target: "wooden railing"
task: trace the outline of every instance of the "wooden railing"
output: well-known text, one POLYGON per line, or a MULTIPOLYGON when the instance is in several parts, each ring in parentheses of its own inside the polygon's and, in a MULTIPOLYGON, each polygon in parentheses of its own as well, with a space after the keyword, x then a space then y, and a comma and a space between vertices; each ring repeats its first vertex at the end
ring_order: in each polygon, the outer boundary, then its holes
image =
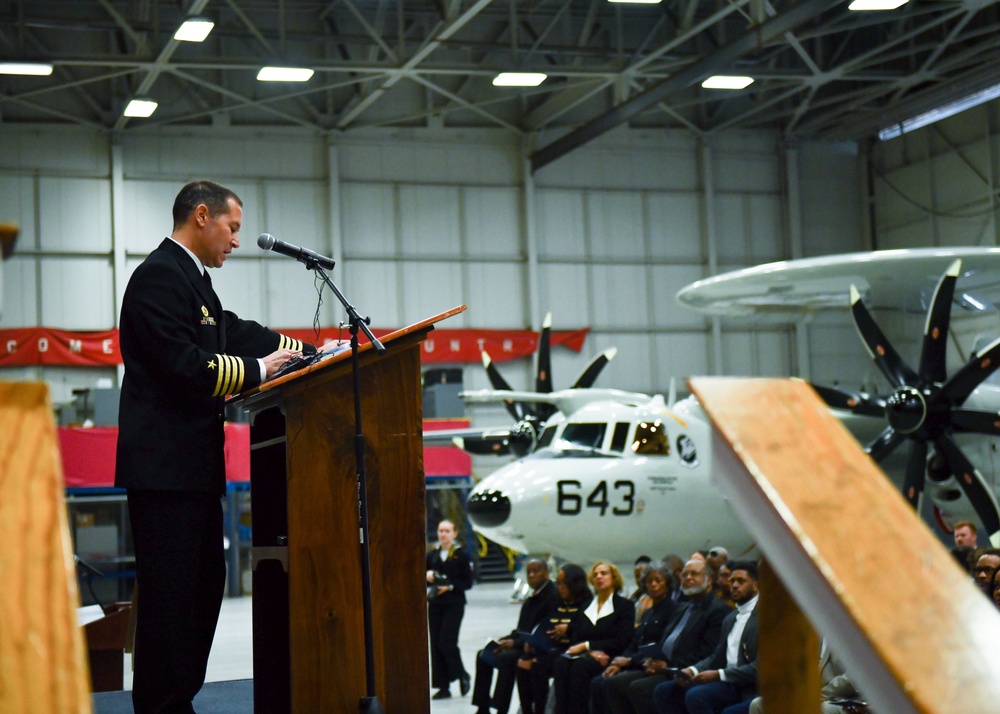
POLYGON ((89 714, 92 710, 82 629, 78 626, 76 609, 79 605, 63 492, 63 483, 54 421, 46 387, 41 384, 0 382, 0 711, 21 714, 89 714))
POLYGON ((760 682, 768 713, 809 714, 820 711, 816 678, 808 674, 818 667, 817 641, 808 624, 823 634, 873 708, 883 714, 993 714, 1000 711, 1000 613, 962 571, 897 490, 807 384, 799 380, 694 378, 689 385, 714 423, 713 478, 758 543, 768 565, 761 582, 760 682))

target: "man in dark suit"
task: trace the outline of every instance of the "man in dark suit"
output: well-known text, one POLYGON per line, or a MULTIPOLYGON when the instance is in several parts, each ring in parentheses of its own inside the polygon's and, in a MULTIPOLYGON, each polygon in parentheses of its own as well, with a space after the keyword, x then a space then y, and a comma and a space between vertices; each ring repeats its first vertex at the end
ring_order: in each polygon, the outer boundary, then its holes
POLYGON ((732 563, 730 580, 732 597, 737 608, 724 619, 720 638, 714 651, 708 656, 681 671, 673 680, 662 683, 654 689, 654 707, 657 714, 720 714, 726 707, 752 698, 757 692, 757 618, 755 608, 758 600, 757 565, 750 561, 732 563))
POLYGON ((653 714, 653 689, 668 679, 665 671, 668 667, 682 668, 701 660, 713 651, 719 639, 723 621, 732 610, 726 603, 714 596, 714 573, 703 560, 692 560, 685 564, 680 574, 680 587, 685 597, 670 618, 658 643, 659 657, 651 657, 640 663, 641 669, 622 671, 606 679, 603 689, 608 711, 612 714, 653 714))
POLYGON ((136 562, 138 598, 133 687, 135 714, 193 713, 192 699, 202 686, 224 591, 225 569, 221 496, 225 493, 224 397, 260 384, 303 349, 303 344, 223 310, 205 267, 219 268, 238 245, 243 203, 232 191, 207 180, 186 184, 173 203, 173 233, 133 271, 121 305, 120 338, 125 374, 121 389, 115 486, 126 489, 136 562))
POLYGON ((558 604, 559 599, 555 585, 551 582, 547 564, 542 559, 531 559, 526 566, 526 580, 532 591, 521 608, 516 628, 509 634, 497 640, 495 646, 482 650, 477 654, 475 684, 471 701, 478 709, 476 714, 488 714, 491 706, 500 714, 507 714, 512 696, 518 659, 525 655, 524 644, 518 633, 532 632, 558 604), (490 686, 494 667, 497 671, 497 679, 492 698, 490 696, 490 686))

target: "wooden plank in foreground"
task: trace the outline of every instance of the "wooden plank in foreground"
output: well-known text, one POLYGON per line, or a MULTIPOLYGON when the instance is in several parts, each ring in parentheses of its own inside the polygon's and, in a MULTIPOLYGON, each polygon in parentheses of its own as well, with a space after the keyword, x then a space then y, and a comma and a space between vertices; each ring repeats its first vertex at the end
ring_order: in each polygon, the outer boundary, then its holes
POLYGON ((820 632, 826 636, 856 682, 877 711, 890 713, 981 714, 1000 712, 1000 613, 963 572, 884 474, 830 412, 808 384, 799 380, 694 378, 689 383, 721 437, 713 445, 713 478, 757 541, 790 593, 820 632))
POLYGON ((46 386, 41 383, 0 383, 0 579, 0 711, 21 714, 89 714, 92 708, 82 628, 78 627, 76 609, 79 604, 63 491, 63 482, 54 422, 46 386))

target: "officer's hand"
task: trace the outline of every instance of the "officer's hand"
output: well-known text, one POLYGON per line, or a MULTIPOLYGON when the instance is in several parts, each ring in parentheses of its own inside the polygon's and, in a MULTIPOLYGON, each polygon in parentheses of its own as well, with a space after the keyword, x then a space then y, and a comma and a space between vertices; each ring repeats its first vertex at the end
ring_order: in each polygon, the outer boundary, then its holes
POLYGON ((272 377, 276 371, 286 364, 290 359, 301 356, 301 352, 287 349, 280 349, 263 358, 267 378, 272 377))

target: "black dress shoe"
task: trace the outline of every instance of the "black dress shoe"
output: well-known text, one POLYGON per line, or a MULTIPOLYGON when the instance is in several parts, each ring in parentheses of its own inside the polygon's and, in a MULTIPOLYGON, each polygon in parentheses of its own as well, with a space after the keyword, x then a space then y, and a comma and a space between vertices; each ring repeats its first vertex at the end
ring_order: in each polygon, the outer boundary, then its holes
POLYGON ((441 689, 431 696, 432 700, 440 700, 444 699, 451 698, 450 690, 446 689, 441 689))
POLYGON ((471 683, 469 675, 465 674, 459 678, 460 689, 461 695, 464 696, 468 694, 471 687, 471 683))

